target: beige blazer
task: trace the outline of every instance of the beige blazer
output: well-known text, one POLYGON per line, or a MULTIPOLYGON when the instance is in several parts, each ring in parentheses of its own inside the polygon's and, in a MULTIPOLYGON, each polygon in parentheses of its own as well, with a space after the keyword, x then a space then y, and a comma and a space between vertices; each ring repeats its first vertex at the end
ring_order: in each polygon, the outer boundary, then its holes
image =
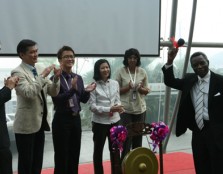
MULTIPOLYGON (((38 132, 41 126, 43 115, 43 99, 41 95, 41 89, 42 91, 43 89, 45 98, 47 99, 47 93, 51 96, 55 96, 59 93, 60 87, 60 81, 54 82, 53 82, 47 78, 42 78, 41 76, 37 76, 35 79, 32 72, 28 66, 22 62, 19 66, 12 70, 11 75, 14 76, 18 76, 19 78, 19 82, 15 89, 16 90, 17 100, 17 106, 14 123, 13 127, 14 127, 14 133, 29 134, 33 133, 38 132)), ((41 71, 37 69, 37 73, 41 73, 41 71)))

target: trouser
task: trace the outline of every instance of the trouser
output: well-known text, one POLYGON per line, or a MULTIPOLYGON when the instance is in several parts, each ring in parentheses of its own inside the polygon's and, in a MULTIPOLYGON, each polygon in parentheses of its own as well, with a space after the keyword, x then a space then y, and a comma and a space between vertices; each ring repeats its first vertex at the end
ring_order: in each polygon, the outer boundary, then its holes
POLYGON ((60 115, 55 114, 54 119, 52 125, 53 138, 54 152, 55 152, 54 157, 55 166, 54 170, 54 174, 78 174, 78 170, 79 160, 81 145, 81 133, 82 135, 81 122, 80 115, 75 116, 69 115, 60 115))
POLYGON ((45 130, 41 129, 37 132, 32 134, 20 134, 16 133, 15 135, 17 148, 18 152, 18 174, 41 174, 41 172, 43 160, 44 147, 45 137, 44 131, 45 130))
POLYGON ((114 151, 112 148, 112 143, 110 137, 110 129, 114 126, 118 124, 118 123, 108 125, 104 124, 101 124, 93 122, 92 123, 93 138, 94 144, 94 151, 93 155, 94 169, 94 173, 97 174, 104 174, 103 165, 103 161, 102 156, 103 158, 103 150, 106 139, 108 136, 108 144, 110 153, 111 169, 111 173, 114 174, 121 174, 121 173, 120 152, 117 150, 114 151))
POLYGON ((194 130, 192 134, 192 148, 195 167, 196 174, 222 174, 223 172, 222 161, 223 163, 223 142, 221 138, 222 134, 222 126, 221 124, 217 125, 219 130, 213 129, 217 127, 210 128, 209 126, 210 125, 205 122, 204 127, 202 130, 194 130))
POLYGON ((3 148, 5 149, 1 149, 0 152, 0 174, 12 174, 12 156, 11 152, 9 148, 3 148))

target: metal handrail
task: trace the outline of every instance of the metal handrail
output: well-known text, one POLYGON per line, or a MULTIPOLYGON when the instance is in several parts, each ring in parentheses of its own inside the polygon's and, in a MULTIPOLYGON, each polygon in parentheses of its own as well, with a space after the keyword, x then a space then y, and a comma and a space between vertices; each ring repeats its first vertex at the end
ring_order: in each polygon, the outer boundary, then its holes
MULTIPOLYGON (((183 69, 182 78, 185 75, 187 68, 189 60, 190 50, 191 50, 192 42, 194 27, 195 20, 196 14, 197 0, 193 0, 192 12, 191 19, 189 35, 188 40, 188 45, 186 53, 184 65, 183 69)), ((170 129, 170 131, 171 133, 172 132, 173 126, 176 119, 175 119, 177 114, 180 100, 181 96, 181 92, 179 92, 175 103, 173 115, 171 119, 171 121, 169 125, 170 129)), ((170 133, 166 138, 163 144, 163 150, 164 154, 166 152, 166 148, 170 137, 170 133)), ((169 107, 169 103, 164 103, 166 104, 164 105, 168 104, 169 107)))
MULTIPOLYGON (((191 45, 191 47, 199 47, 214 48, 223 48, 223 43, 211 42, 192 42, 191 45)), ((161 41, 160 44, 160 46, 165 47, 170 47, 172 46, 172 42, 170 41, 161 41)), ((188 47, 188 42, 185 42, 185 47, 188 47)))

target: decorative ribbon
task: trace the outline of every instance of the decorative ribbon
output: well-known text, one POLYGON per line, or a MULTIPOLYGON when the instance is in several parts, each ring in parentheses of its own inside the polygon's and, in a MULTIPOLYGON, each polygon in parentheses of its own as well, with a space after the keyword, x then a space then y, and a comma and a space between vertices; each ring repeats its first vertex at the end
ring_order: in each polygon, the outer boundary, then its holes
POLYGON ((158 145, 160 145, 161 142, 165 139, 169 132, 169 127, 167 125, 166 126, 164 122, 159 122, 157 123, 153 123, 151 124, 152 128, 151 127, 152 131, 150 137, 152 141, 153 149, 154 153, 158 145))
POLYGON ((110 137, 112 144, 112 148, 114 151, 119 150, 121 153, 123 149, 123 144, 125 141, 127 137, 127 131, 126 127, 122 126, 123 125, 119 125, 117 126, 113 126, 110 130, 110 137))

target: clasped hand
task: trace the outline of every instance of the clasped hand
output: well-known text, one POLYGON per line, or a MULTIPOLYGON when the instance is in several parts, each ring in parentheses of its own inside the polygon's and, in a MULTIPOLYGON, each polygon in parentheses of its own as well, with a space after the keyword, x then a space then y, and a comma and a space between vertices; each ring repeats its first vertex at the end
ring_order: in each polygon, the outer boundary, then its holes
POLYGON ((149 92, 150 94, 150 89, 143 86, 143 84, 141 80, 138 84, 133 85, 132 81, 130 79, 129 85, 129 89, 132 89, 139 92, 140 94, 147 95, 149 92))
POLYGON ((124 108, 123 105, 116 104, 112 106, 110 110, 112 112, 116 112, 123 113, 124 112, 124 108))
POLYGON ((53 69, 54 72, 54 76, 55 80, 58 80, 62 72, 61 68, 56 68, 54 64, 52 64, 52 65, 44 69, 42 73, 41 74, 43 78, 44 76, 44 78, 48 76, 53 69))
POLYGON ((17 86, 19 79, 19 77, 15 76, 11 77, 6 78, 8 79, 4 79, 4 82, 5 86, 11 89, 15 88, 17 86))

